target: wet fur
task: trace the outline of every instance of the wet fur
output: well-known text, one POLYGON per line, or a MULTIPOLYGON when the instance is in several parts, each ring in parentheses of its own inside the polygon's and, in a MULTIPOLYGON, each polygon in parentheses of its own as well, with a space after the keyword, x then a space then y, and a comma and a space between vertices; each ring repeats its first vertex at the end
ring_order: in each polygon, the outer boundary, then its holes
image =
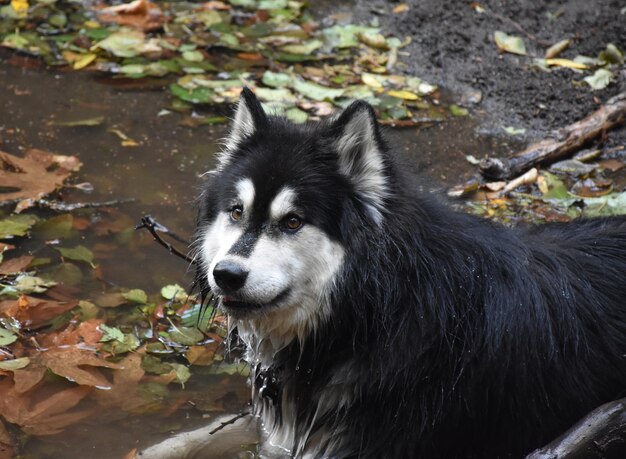
MULTIPOLYGON (((217 173, 210 175, 199 201, 198 238, 219 213, 218 203, 227 184, 243 176, 251 176, 255 184, 263 184, 256 194, 271 196, 281 183, 295 186, 316 220, 311 222, 345 250, 342 268, 327 291, 329 318, 306 328, 306 333, 264 356, 264 363, 254 354, 254 400, 273 441, 286 441, 285 446, 299 457, 417 457, 430 458, 477 457, 520 457, 555 437, 596 406, 626 394, 626 217, 616 217, 509 229, 474 216, 456 212, 431 195, 418 192, 419 184, 393 157, 374 122, 371 127, 384 179, 384 193, 376 203, 344 173, 335 148, 347 123, 361 112, 373 119, 371 108, 362 103, 352 106, 336 121, 296 126, 279 117, 256 116, 264 125, 231 141, 217 173), (263 398, 258 391, 268 381, 275 395, 263 398)), ((201 262, 197 282, 207 293, 206 265, 201 262)))

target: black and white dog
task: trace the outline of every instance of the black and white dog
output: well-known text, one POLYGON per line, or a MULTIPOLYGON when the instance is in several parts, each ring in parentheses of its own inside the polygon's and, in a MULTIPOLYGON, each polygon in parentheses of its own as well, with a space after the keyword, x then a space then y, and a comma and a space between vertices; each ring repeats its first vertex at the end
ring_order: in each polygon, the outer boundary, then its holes
POLYGON ((204 292, 213 291, 247 349, 246 358, 252 368, 253 401, 267 434, 266 442, 297 458, 346 457, 397 458, 520 457, 556 436, 597 405, 626 394, 626 217, 618 217, 509 229, 482 219, 450 210, 435 197, 418 192, 419 184, 393 156, 382 136, 370 105, 356 101, 331 121, 297 126, 280 117, 267 115, 252 92, 244 88, 226 146, 201 195, 197 235, 198 280, 204 292))

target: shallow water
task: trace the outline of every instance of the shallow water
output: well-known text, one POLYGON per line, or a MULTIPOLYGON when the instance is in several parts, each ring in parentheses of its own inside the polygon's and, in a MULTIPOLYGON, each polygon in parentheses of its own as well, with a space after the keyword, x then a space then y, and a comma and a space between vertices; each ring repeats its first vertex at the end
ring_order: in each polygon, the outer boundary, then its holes
MULTIPOLYGON (((47 70, 34 61, 5 55, 0 61, 0 150, 19 155, 27 148, 39 148, 61 154, 78 156, 84 165, 74 182, 90 182, 95 190, 89 194, 76 189, 65 191, 62 197, 68 202, 92 202, 133 199, 131 203, 120 204, 114 212, 116 222, 125 229, 112 235, 80 235, 64 240, 64 245, 83 244, 94 251, 102 276, 109 284, 154 292, 169 283, 190 284, 186 264, 152 242, 147 235, 133 232, 132 228, 144 214, 151 214, 187 241, 193 230, 193 202, 200 179, 199 174, 212 167, 218 139, 225 135, 226 126, 207 126, 192 128, 180 126, 181 117, 178 113, 158 114, 170 103, 159 82, 151 89, 136 83, 115 84, 86 72, 62 72, 47 70), (104 124, 92 127, 59 127, 50 123, 91 118, 104 115, 104 124), (110 128, 118 129, 141 145, 133 147, 124 147, 110 128)), ((202 411, 178 402, 183 391, 193 391, 195 402, 202 403, 202 394, 212 394, 226 379, 197 370, 184 388, 170 388, 167 397, 171 410, 133 415, 125 412, 100 412, 58 435, 28 439, 23 449, 24 457, 41 458, 121 458, 134 447, 142 448, 177 431, 208 422, 202 411)), ((465 155, 504 154, 511 150, 506 140, 476 134, 477 120, 456 117, 432 127, 389 129, 395 147, 406 154, 412 168, 424 174, 428 189, 462 182, 474 172, 465 159, 465 155)), ((82 297, 89 298, 102 293, 102 282, 83 274, 75 283, 82 297)), ((244 378, 230 379, 226 382, 233 385, 232 410, 245 403, 244 378)), ((19 248, 23 252, 33 252, 43 257, 50 249, 43 241, 33 237, 19 248)))

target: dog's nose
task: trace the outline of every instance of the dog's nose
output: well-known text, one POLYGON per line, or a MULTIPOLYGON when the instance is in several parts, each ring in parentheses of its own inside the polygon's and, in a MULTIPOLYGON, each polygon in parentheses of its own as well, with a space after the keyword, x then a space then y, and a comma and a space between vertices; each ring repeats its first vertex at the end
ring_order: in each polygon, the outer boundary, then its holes
POLYGON ((217 263, 213 271, 214 279, 218 286, 229 292, 234 292, 240 289, 244 285, 249 272, 240 265, 231 261, 225 260, 217 263))

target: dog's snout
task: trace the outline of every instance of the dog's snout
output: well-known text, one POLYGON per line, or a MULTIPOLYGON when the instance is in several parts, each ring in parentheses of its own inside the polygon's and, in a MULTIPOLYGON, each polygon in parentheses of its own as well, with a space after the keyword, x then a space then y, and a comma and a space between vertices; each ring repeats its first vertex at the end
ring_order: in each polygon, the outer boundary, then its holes
POLYGON ((213 271, 213 276, 218 286, 229 292, 234 292, 240 289, 244 285, 249 272, 244 267, 232 261, 224 260, 217 263, 213 271))

